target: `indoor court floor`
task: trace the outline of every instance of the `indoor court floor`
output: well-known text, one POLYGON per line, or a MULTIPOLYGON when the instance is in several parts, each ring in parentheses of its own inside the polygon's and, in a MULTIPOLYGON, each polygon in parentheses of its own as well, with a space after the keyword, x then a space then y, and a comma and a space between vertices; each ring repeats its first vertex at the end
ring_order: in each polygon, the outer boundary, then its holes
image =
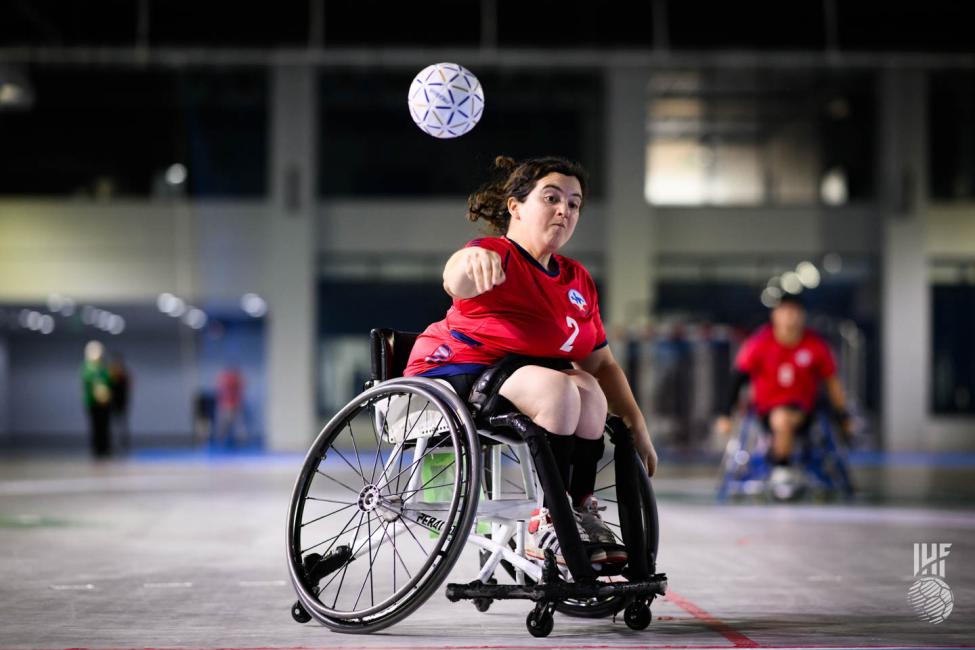
MULTIPOLYGON (((655 481, 662 525, 658 569, 669 574, 669 594, 653 603, 653 624, 643 632, 630 631, 620 619, 582 620, 556 614, 554 631, 547 638, 533 639, 524 627, 529 601, 496 601, 488 613, 478 613, 470 602, 448 603, 442 588, 405 621, 373 635, 339 635, 313 622, 301 626, 292 620, 289 607, 295 599, 285 564, 285 524, 291 488, 302 459, 298 455, 230 456, 143 454, 131 459, 98 463, 27 457, 0 461, 0 646, 6 650, 84 648, 501 648, 975 647, 975 472, 969 464, 931 469, 906 463, 902 468, 859 467, 855 471, 867 497, 853 504, 806 503, 783 505, 756 503, 715 504, 716 472, 666 464, 655 481), (946 621, 935 625, 918 619, 907 598, 914 579, 914 543, 951 543, 945 578, 952 592, 955 607, 946 621)), ((469 581, 475 577, 476 553, 468 548, 448 580, 469 581)))

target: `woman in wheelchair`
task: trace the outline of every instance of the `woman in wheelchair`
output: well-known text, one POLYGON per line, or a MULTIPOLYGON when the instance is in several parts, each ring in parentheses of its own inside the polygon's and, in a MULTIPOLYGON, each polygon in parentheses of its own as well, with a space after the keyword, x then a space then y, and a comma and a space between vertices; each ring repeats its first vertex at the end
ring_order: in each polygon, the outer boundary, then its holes
POLYGON ((645 422, 624 375, 608 347, 592 278, 581 264, 557 253, 573 235, 586 195, 586 173, 578 165, 559 158, 537 158, 520 163, 500 156, 495 162, 497 177, 468 198, 468 219, 487 221, 498 236, 475 239, 449 258, 443 273, 444 289, 454 299, 446 317, 419 334, 373 329, 373 381, 326 424, 311 446, 293 490, 288 519, 288 566, 298 597, 291 614, 301 623, 314 618, 338 632, 369 633, 390 626, 414 611, 443 582, 467 545, 479 549, 480 571, 473 582, 446 586, 448 600, 470 600, 483 612, 497 599, 527 599, 536 603, 526 622, 531 635, 544 636, 551 632, 553 611, 590 618, 613 616, 623 610, 627 626, 641 630, 651 623, 649 604, 666 589, 666 576, 655 571, 658 536, 656 503, 649 477, 658 462, 645 422), (616 498, 603 518, 594 492, 613 488, 616 498), (612 459, 598 468, 605 431, 612 442, 612 459), (504 458, 520 473, 521 485, 505 477, 504 458), (515 584, 499 584, 494 574, 502 568, 515 584), (609 486, 595 488, 597 476, 612 476, 609 486), (619 527, 618 540, 606 523, 619 527))
MULTIPOLYGON (((600 315, 595 284, 583 265, 557 253, 572 237, 585 199, 587 175, 580 165, 558 158, 538 158, 519 163, 502 156, 495 160, 498 176, 469 197, 467 218, 472 221, 484 219, 498 236, 475 239, 448 258, 443 275, 443 288, 454 300, 444 319, 429 326, 417 339, 404 374, 446 379, 464 399, 480 375, 498 363, 495 391, 543 432, 553 453, 562 483, 568 490, 574 516, 593 563, 626 563, 626 551, 599 517, 599 505, 593 494, 597 463, 603 452, 603 432, 608 408, 620 416, 633 433, 636 449, 652 476, 657 460, 645 421, 623 373, 608 346, 600 315)), ((545 549, 550 547, 563 565, 552 515, 567 516, 548 494, 545 507, 532 514, 528 554, 541 560, 545 549)))

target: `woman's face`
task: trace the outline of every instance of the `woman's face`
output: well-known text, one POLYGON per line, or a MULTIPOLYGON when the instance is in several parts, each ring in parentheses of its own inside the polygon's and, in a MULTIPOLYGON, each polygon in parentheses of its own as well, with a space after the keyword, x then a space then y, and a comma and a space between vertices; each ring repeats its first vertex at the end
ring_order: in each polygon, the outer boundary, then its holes
POLYGON ((553 252, 562 247, 571 237, 578 222, 583 198, 581 184, 576 177, 554 172, 540 178, 523 203, 512 197, 508 198, 508 209, 511 214, 508 234, 532 248, 553 252))

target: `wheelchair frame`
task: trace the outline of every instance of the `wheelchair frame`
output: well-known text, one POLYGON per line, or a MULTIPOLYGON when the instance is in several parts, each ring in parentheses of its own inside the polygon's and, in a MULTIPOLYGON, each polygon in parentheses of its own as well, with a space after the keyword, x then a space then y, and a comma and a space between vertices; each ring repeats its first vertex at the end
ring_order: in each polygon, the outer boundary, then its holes
MULTIPOLYGON (((426 377, 394 378, 396 357, 402 362, 402 346, 395 350, 389 331, 373 330, 375 380, 328 423, 310 449, 292 494, 287 537, 290 576, 299 598, 291 608, 294 619, 303 623, 314 618, 338 632, 369 633, 396 623, 418 607, 445 578, 468 543, 480 550, 481 566, 475 581, 446 586, 448 600, 471 599, 479 611, 486 611, 495 599, 526 599, 536 602, 525 623, 533 636, 546 636, 553 628, 553 611, 584 617, 611 616, 625 609, 624 621, 633 629, 643 629, 651 622, 650 602, 666 590, 666 575, 654 573, 658 538, 655 498, 648 478, 633 450, 632 437, 618 418, 606 427, 614 444, 614 459, 638 471, 624 473, 628 491, 636 493, 638 517, 620 500, 620 523, 630 556, 628 582, 602 582, 589 575, 574 580, 571 571, 563 577, 550 550, 542 567, 525 556, 527 514, 542 504, 543 492, 528 442, 515 431, 528 419, 518 413, 488 418, 487 427, 477 427, 466 404, 451 388, 426 377), (359 414, 370 408, 377 447, 373 479, 381 464, 382 472, 358 493, 358 509, 376 518, 377 526, 355 549, 358 531, 351 547, 337 544, 345 529, 338 534, 323 555, 302 550, 303 509, 308 492, 338 433, 352 413, 359 414), (421 570, 433 576, 411 576, 418 594, 402 596, 403 588, 372 607, 350 612, 335 612, 335 602, 329 609, 318 598, 341 573, 343 582, 350 563, 369 549, 369 585, 372 593, 372 548, 391 538, 396 553, 395 538, 412 524, 437 533, 438 543, 421 570), (380 465, 384 433, 393 445, 389 426, 390 396, 385 411, 375 406, 383 394, 421 395, 441 411, 436 429, 411 437, 420 415, 409 430, 410 412, 407 406, 402 438, 380 465), (416 471, 430 450, 441 445, 448 435, 455 448, 453 496, 449 502, 423 500, 422 473, 416 471), (503 487, 504 446, 508 446, 520 468, 522 495, 506 499, 503 487), (390 489, 392 475, 412 448, 411 471, 402 499, 391 493, 399 488, 398 474, 396 487, 390 489), (509 573, 515 584, 498 584, 494 576, 501 566, 509 573), (461 476, 469 477, 463 504, 459 501, 461 476), (479 534, 476 523, 490 523, 490 534, 479 534), (484 499, 480 499, 482 480, 492 479, 484 499), (487 452, 489 458, 482 468, 481 454, 487 452), (319 584, 332 575, 323 589, 319 584)), ((355 467, 336 448, 336 453, 355 471, 355 467)), ((360 477, 367 482, 360 463, 360 477)))
MULTIPOLYGON (((763 427, 754 408, 749 408, 741 421, 737 435, 728 441, 722 462, 722 475, 718 488, 717 499, 723 502, 736 495, 759 495, 765 493, 771 469, 767 454, 772 434, 763 427)), ((848 461, 844 448, 838 444, 835 431, 827 412, 820 408, 815 411, 807 433, 796 438, 802 438, 793 453, 793 459, 797 467, 802 468, 811 488, 830 493, 838 491, 845 499, 852 499, 855 491, 848 467, 848 461)))

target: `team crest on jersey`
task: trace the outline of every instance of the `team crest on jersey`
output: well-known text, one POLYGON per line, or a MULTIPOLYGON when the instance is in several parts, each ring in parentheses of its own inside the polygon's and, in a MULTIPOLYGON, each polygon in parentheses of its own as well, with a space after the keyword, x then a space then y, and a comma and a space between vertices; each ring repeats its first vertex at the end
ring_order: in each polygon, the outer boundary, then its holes
POLYGON ((431 354, 424 358, 427 363, 443 363, 450 359, 454 353, 448 344, 442 344, 431 354))
POLYGON ((812 360, 812 353, 807 349, 801 349, 796 352, 795 359, 796 364, 800 367, 807 367, 811 364, 812 360))
POLYGON ((578 307, 580 311, 585 312, 587 308, 587 302, 580 292, 573 288, 568 291, 568 297, 571 303, 578 307))

